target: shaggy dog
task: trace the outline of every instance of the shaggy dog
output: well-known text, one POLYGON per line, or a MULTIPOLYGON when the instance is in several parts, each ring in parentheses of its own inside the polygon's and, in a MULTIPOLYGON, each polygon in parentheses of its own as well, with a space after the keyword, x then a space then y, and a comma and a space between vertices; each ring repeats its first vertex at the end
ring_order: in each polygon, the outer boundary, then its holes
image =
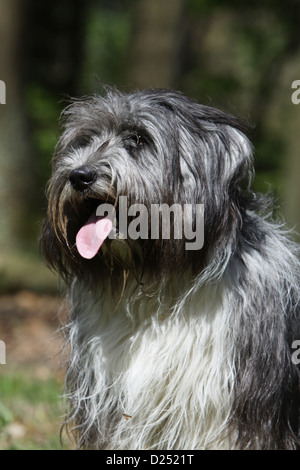
POLYGON ((299 370, 293 356, 293 348, 300 338, 299 291, 300 272, 296 246, 291 242, 280 225, 269 220, 265 198, 254 194, 251 189, 253 170, 252 146, 245 134, 246 126, 236 118, 189 99, 180 93, 164 90, 147 90, 125 94, 109 88, 105 94, 74 101, 64 111, 63 131, 53 158, 53 173, 48 186, 48 215, 42 232, 42 246, 49 265, 58 271, 66 283, 70 308, 69 320, 66 331, 70 352, 66 381, 66 395, 69 405, 66 423, 73 430, 80 448, 99 449, 296 449, 299 443, 299 370), (162 236, 161 227, 153 233, 149 214, 154 206, 160 211, 163 207, 190 208, 181 223, 175 224, 175 211, 170 210, 170 237, 162 236), (126 210, 128 224, 136 223, 132 237, 120 230, 120 220, 126 210), (113 206, 115 217, 98 216, 98 208, 113 206), (200 236, 200 224, 203 228, 204 242, 189 246, 192 234, 200 236), (137 211, 128 212, 133 205, 144 208, 143 218, 133 219, 137 211), (204 225, 198 219, 200 204, 204 206, 204 225), (185 221, 190 223, 189 232, 180 230, 185 221))

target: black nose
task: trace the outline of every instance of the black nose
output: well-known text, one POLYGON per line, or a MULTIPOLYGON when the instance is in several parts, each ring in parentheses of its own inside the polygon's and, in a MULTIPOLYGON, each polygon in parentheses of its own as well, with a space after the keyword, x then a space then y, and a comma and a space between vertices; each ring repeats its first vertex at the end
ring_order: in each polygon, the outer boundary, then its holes
POLYGON ((69 179, 74 189, 78 191, 83 191, 83 190, 88 188, 92 185, 96 178, 96 172, 90 167, 86 166, 82 166, 72 171, 69 176, 69 179))

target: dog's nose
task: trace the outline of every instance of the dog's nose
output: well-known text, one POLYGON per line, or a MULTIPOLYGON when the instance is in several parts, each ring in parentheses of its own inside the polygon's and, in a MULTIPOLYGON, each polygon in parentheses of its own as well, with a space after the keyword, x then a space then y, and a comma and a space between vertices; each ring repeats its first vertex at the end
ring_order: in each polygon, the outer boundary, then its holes
POLYGON ((69 179, 74 189, 78 191, 82 191, 86 189, 92 185, 96 178, 96 172, 91 168, 86 166, 82 166, 72 171, 69 176, 69 179))

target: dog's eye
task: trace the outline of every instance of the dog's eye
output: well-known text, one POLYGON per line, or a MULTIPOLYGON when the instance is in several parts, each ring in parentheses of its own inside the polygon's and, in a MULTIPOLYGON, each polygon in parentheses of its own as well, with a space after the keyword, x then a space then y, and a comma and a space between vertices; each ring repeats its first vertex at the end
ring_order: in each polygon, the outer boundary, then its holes
POLYGON ((136 146, 134 147, 139 147, 143 145, 144 145, 145 141, 144 137, 140 134, 137 133, 130 135, 130 137, 125 140, 131 145, 136 146))
POLYGON ((138 134, 137 134, 133 136, 132 139, 137 146, 140 146, 144 144, 144 140, 142 136, 138 134))

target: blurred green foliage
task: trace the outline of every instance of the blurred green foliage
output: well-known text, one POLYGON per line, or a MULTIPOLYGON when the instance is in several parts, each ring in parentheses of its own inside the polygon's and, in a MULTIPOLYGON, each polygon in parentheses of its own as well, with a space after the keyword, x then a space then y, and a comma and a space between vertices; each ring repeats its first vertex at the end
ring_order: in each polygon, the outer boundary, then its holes
POLYGON ((86 20, 85 39, 85 53, 81 71, 82 81, 81 88, 86 92, 94 93, 98 77, 103 83, 112 85, 125 83, 127 71, 126 57, 130 44, 131 25, 130 20, 130 11, 121 9, 117 11, 103 8, 99 5, 92 5, 88 12, 86 20))
POLYGON ((25 89, 25 100, 29 116, 32 123, 31 137, 35 148, 37 152, 39 162, 38 166, 40 179, 45 184, 46 179, 48 178, 51 167, 51 157, 57 141, 58 135, 58 121, 61 110, 61 104, 58 100, 57 96, 41 84, 37 83, 29 83, 25 89))

